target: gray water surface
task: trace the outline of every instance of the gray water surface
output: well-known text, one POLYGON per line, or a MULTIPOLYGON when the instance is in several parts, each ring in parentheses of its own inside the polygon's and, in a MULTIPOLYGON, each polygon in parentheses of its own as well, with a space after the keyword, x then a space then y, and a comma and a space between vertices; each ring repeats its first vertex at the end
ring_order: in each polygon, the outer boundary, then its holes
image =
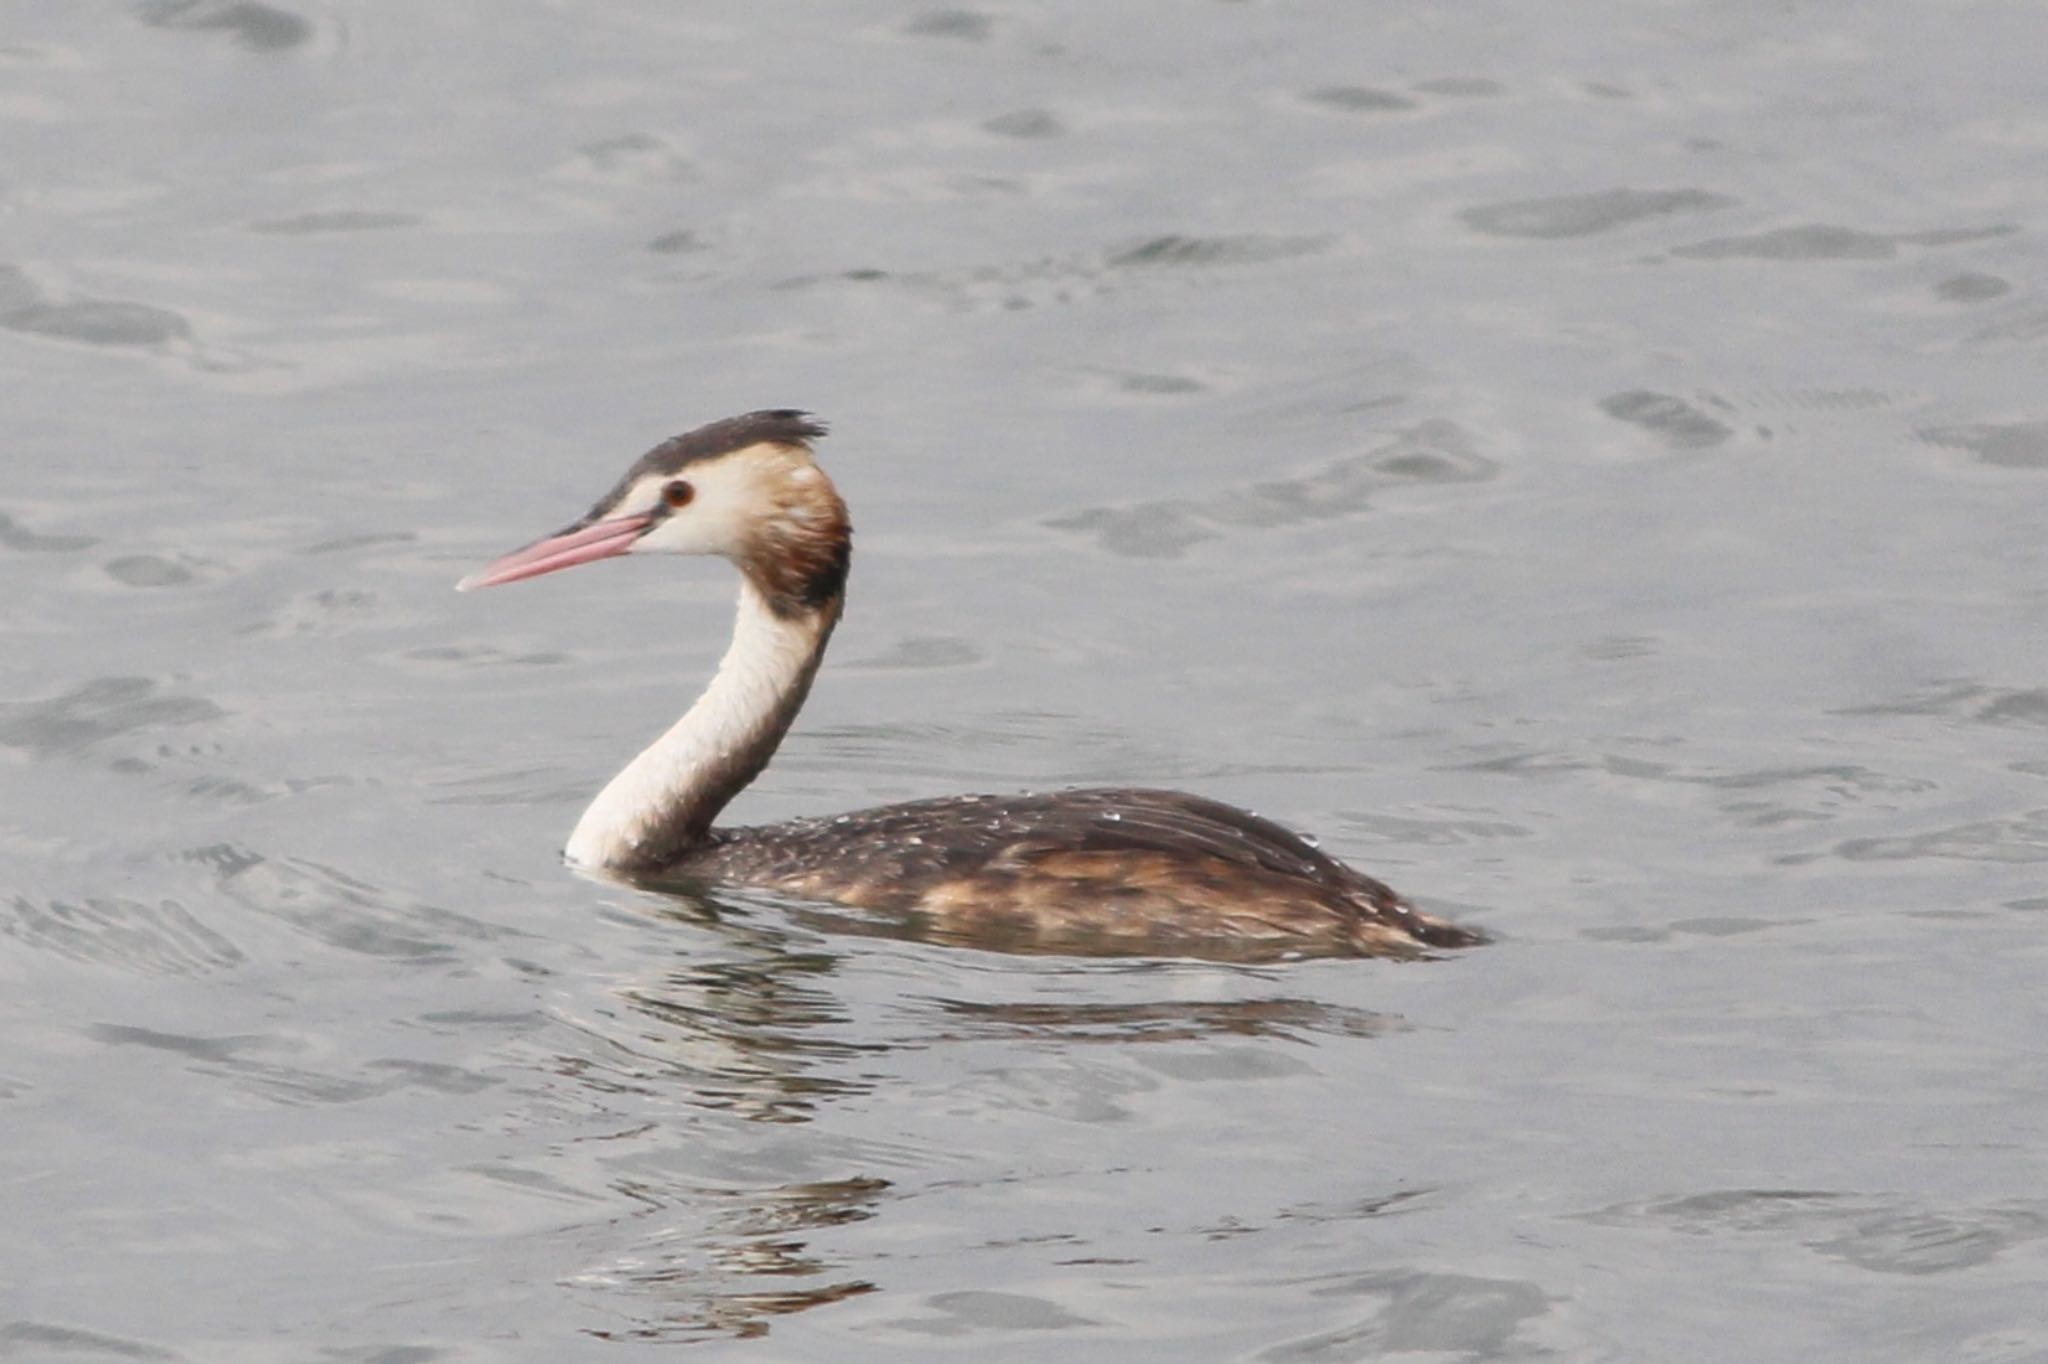
POLYGON ((2048 1358, 2048 950, 2048 293, 2048 21, 2032 2, 1437 6, 1340 3, 761 4, 25 2, 0 20, 0 603, 0 1358, 29 1360, 536 1361, 730 1356, 751 1359, 2034 1361, 2048 1358), (620 562, 458 599, 462 572, 578 514, 648 444, 700 421, 769 404, 815 409, 860 530, 851 608, 810 708, 738 818, 762 821, 940 792, 1106 782, 1183 785, 1260 810, 1501 941, 1438 963, 1089 961, 920 944, 805 906, 729 895, 713 908, 587 884, 555 857, 583 800, 689 699, 725 644, 731 575, 711 562, 620 562))

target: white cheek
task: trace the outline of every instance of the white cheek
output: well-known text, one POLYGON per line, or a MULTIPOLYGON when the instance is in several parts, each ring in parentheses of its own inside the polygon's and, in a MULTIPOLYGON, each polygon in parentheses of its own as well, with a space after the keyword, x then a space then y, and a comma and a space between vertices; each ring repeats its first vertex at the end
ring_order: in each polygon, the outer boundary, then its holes
POLYGON ((690 504, 672 512, 634 544, 635 552, 711 555, 732 555, 744 545, 747 525, 745 490, 726 479, 708 479, 698 485, 696 496, 690 504))
POLYGON ((634 543, 633 552, 642 552, 714 555, 728 553, 735 542, 726 519, 715 516, 710 509, 694 505, 669 516, 634 543))

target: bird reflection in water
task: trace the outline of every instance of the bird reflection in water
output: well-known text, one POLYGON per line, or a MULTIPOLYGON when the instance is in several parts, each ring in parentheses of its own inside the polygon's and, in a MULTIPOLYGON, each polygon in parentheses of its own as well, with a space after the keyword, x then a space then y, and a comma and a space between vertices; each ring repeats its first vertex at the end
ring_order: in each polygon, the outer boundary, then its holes
POLYGON ((678 1124, 652 1122, 618 1134, 612 1187, 637 1209, 604 1226, 600 1263, 573 1278, 571 1286, 597 1292, 620 1323, 589 1332, 602 1339, 679 1341, 765 1335, 774 1318, 871 1292, 875 1285, 849 1274, 840 1259, 811 1247, 819 1232, 872 1217, 890 1182, 858 1169, 834 1178, 746 1184, 702 1176, 704 1152, 721 1164, 721 1150, 759 1146, 759 1136, 740 1131, 721 1141, 718 1118, 749 1124, 807 1124, 823 1103, 873 1088, 845 1064, 888 1047, 849 1040, 851 1020, 821 981, 833 974, 839 959, 726 917, 710 902, 671 901, 652 908, 666 926, 680 920, 713 931, 710 956, 702 936, 692 940, 690 959, 614 988, 624 1012, 580 1021, 590 1044, 580 1056, 558 1058, 558 1068, 602 1092, 628 1091, 684 1102, 715 1116, 690 1128, 688 1152, 677 1147, 678 1124))
POLYGON ((807 1253, 807 1237, 825 1228, 866 1219, 889 1184, 883 1179, 855 1178, 785 1185, 769 1189, 692 1191, 736 1200, 705 1228, 671 1232, 640 1248, 632 1265, 578 1276, 584 1286, 616 1287, 630 1293, 637 1303, 626 1309, 628 1324, 588 1332, 601 1339, 683 1341, 713 1337, 754 1338, 768 1334, 773 1319, 876 1291, 876 1285, 861 1279, 836 1278, 810 1283, 841 1268, 827 1258, 807 1253), (636 1304, 650 1298, 659 1304, 650 1316, 636 1304), (792 1281, 788 1287, 767 1287, 764 1282, 792 1281))
MULTIPOLYGON (((717 1161, 721 1119, 749 1124, 804 1124, 825 1116, 832 1102, 866 1096, 886 1077, 888 1053, 1005 1040, 1031 1045, 1174 1043, 1221 1037, 1306 1041, 1314 1036, 1373 1037, 1408 1026, 1398 1017, 1287 996, 1246 999, 1128 998, 1131 985, 1156 981, 1159 993, 1185 990, 1189 972, 1219 968, 1148 960, 1088 967, 1086 998, 1046 1000, 1047 973, 1020 960, 1017 978, 1034 993, 1024 1001, 896 995, 884 1012, 853 1016, 860 992, 834 979, 862 959, 834 949, 834 937, 928 941, 927 925, 857 914, 841 919, 783 899, 726 894, 648 896, 621 906, 662 921, 664 932, 693 927, 672 966, 614 987, 626 1011, 582 1024, 599 1044, 561 1068, 598 1089, 667 1096, 715 1115, 688 1138, 717 1161), (1108 978, 1126 998, 1105 1002, 1108 978)), ((634 1171, 612 1185, 642 1210, 605 1226, 601 1263, 574 1279, 575 1286, 600 1292, 620 1323, 591 1333, 607 1339, 680 1341, 766 1335, 775 1318, 877 1291, 858 1271, 847 1240, 831 1232, 885 1213, 892 1201, 916 1194, 874 1174, 874 1163, 945 1171, 946 1154, 906 1144, 894 1151, 840 1147, 857 1165, 828 1178, 756 1185, 659 1174, 700 1160, 678 1154, 672 1125, 650 1124, 618 1135, 624 1150, 610 1167, 634 1171)), ((723 1144, 738 1153, 763 1150, 759 1135, 727 1128, 723 1144)), ((992 971, 977 978, 989 987, 1010 977, 992 971)), ((1241 978, 1263 981, 1272 973, 1250 967, 1241 978)))

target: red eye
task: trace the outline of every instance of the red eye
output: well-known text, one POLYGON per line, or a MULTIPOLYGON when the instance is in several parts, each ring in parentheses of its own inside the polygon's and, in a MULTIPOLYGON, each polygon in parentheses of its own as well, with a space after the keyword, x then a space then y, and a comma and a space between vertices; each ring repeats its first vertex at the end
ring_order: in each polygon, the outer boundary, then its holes
POLYGON ((663 490, 662 499, 665 505, 672 509, 679 509, 688 505, 694 499, 694 488, 688 481, 678 480, 667 485, 663 490))

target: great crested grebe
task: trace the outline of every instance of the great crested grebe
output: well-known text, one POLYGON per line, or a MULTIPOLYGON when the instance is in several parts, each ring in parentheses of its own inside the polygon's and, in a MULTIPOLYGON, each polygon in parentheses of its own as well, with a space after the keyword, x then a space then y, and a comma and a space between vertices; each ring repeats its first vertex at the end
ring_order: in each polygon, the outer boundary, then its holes
POLYGON ((825 427, 800 410, 764 410, 713 423, 655 446, 582 518, 463 579, 460 589, 493 586, 627 553, 723 555, 741 571, 738 612, 731 644, 710 683, 687 713, 608 782, 579 820, 565 854, 578 867, 648 886, 720 881, 910 916, 949 937, 1049 948, 1270 957, 1341 954, 1405 955, 1484 942, 1483 935, 1418 911, 1393 891, 1268 820, 1210 799, 1166 790, 1112 788, 935 798, 768 826, 714 828, 711 821, 768 763, 806 697, 843 606, 852 534, 845 506, 810 450, 825 427))

